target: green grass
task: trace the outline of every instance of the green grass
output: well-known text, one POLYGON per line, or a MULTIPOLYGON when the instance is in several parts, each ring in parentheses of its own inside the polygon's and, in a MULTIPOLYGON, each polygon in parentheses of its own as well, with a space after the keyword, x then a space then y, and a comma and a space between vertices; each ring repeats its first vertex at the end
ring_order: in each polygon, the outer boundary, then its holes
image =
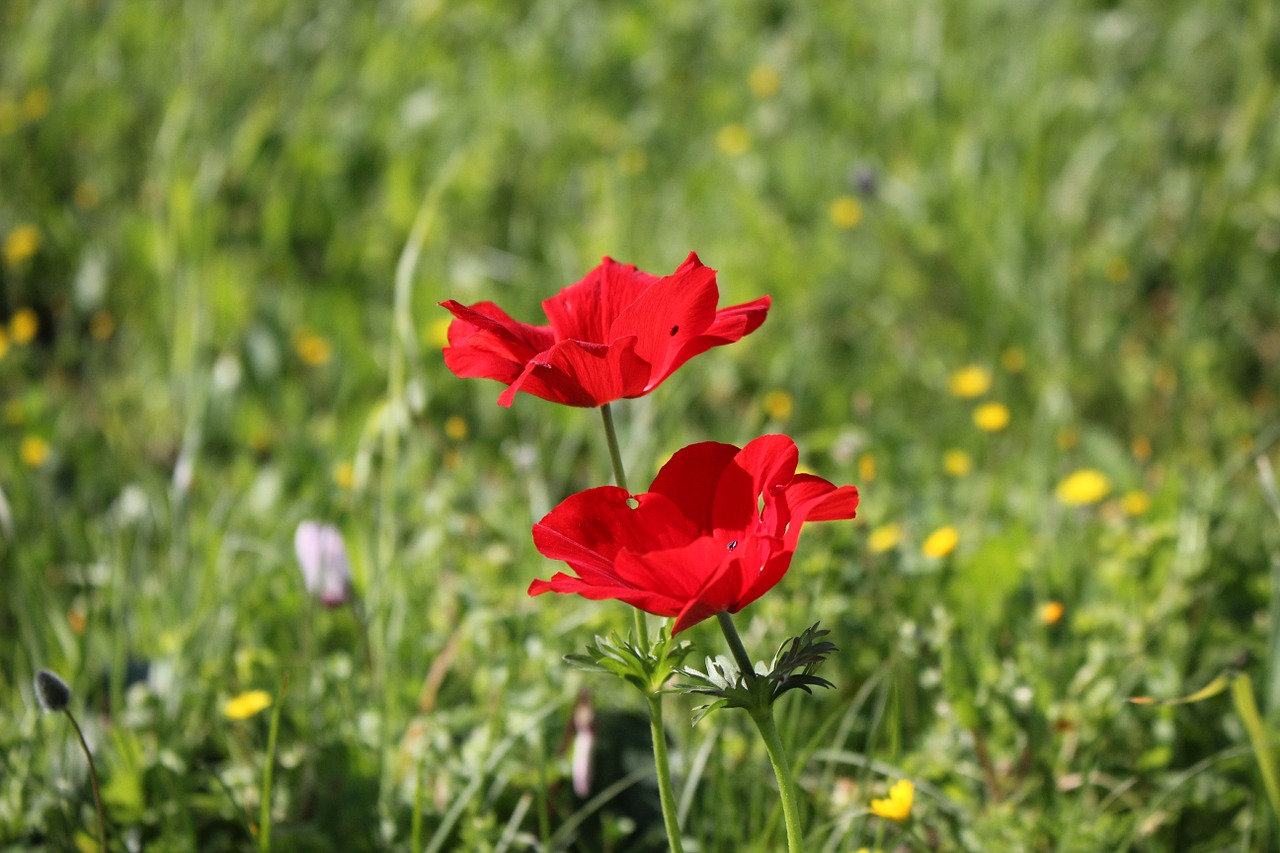
MULTIPOLYGON (((1255 459, 1280 465, 1280 15, 1269 2, 843 3, 183 3, 8 0, 0 9, 0 239, 35 225, 36 252, 0 263, 0 320, 34 308, 40 333, 0 356, 0 850, 93 849, 95 820, 84 762, 56 718, 39 716, 30 681, 40 667, 64 676, 99 763, 112 850, 251 850, 272 712, 231 722, 224 701, 250 688, 283 694, 272 786, 271 850, 519 850, 569 845, 575 811, 561 740, 579 690, 588 687, 600 712, 641 710, 632 690, 567 668, 559 657, 630 621, 622 605, 524 596, 529 581, 555 570, 532 549, 529 526, 566 494, 610 479, 598 416, 525 397, 503 411, 496 383, 452 377, 438 355, 439 299, 495 300, 521 320, 607 255, 665 274, 693 250, 719 272, 724 304, 773 294, 770 320, 742 343, 702 355, 649 397, 615 406, 632 488, 642 488, 673 449, 706 439, 743 443, 765 431, 788 431, 815 473, 862 490, 859 522, 815 526, 785 581, 738 619, 747 647, 759 659, 818 618, 841 649, 822 671, 837 690, 783 701, 778 726, 800 769, 812 850, 893 849, 900 831, 865 811, 900 776, 916 781, 915 833, 941 851, 1267 851, 1280 841, 1246 730, 1226 695, 1182 707, 1133 707, 1128 695, 1185 696, 1235 664, 1251 675, 1268 726, 1280 715, 1280 669, 1271 648, 1280 523, 1265 500, 1255 459), (340 524, 355 564, 363 613, 312 606, 292 557, 292 530, 307 517, 340 524), (1100 505, 1075 509, 1055 500, 1055 485, 1079 467, 1104 471, 1113 491, 1100 505), (946 380, 967 363, 989 368, 994 384, 979 402, 951 397, 946 380), (977 402, 1006 403, 1010 426, 990 435, 970 420, 977 402), (944 524, 960 536, 950 557, 923 557, 922 540, 944 524), (839 228, 829 206, 844 195, 859 200, 861 222, 839 228), (329 343, 331 358, 309 365, 297 346, 308 331, 329 343), (901 543, 873 554, 870 531, 900 523, 901 543), (33 468, 19 454, 27 437, 47 441, 50 458, 33 468), (760 65, 777 70, 779 90, 761 95, 749 83, 760 65), (780 389, 794 401, 786 419, 771 418, 762 401, 780 389), (1147 512, 1127 515, 1120 498, 1132 490, 1150 496, 1147 512), (965 477, 943 471, 949 449, 973 458, 965 477), (1038 616, 1049 600, 1065 605, 1056 626, 1038 616), (146 661, 150 676, 128 686, 131 663, 146 661), (735 132, 748 143, 736 154, 717 144, 735 132)), ((768 763, 744 716, 720 711, 690 730, 691 700, 667 705, 688 839, 700 850, 778 850, 784 833, 768 763)), ((712 625, 688 634, 706 654, 724 652, 712 625)), ((605 805, 604 837, 621 838, 618 810, 605 805)))

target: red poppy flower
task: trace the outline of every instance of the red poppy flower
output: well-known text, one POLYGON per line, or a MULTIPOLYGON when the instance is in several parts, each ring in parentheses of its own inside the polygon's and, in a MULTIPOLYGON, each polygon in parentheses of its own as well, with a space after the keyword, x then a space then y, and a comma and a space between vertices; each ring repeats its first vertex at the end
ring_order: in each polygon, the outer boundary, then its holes
POLYGON ((672 275, 658 277, 606 258, 582 280, 542 303, 550 326, 535 326, 516 321, 491 302, 481 302, 469 307, 452 300, 440 303, 456 316, 448 331, 449 346, 444 349, 445 364, 458 376, 491 378, 508 384, 498 403, 510 407, 518 390, 564 405, 592 407, 649 393, 685 362, 712 347, 734 342, 762 325, 770 304, 769 296, 717 311, 719 295, 715 270, 705 267, 694 253, 672 275))
POLYGON ((749 442, 744 448, 714 442, 698 443, 678 451, 658 474, 648 492, 634 497, 614 485, 595 488, 570 496, 532 528, 536 547, 545 556, 567 562, 577 576, 562 573, 531 583, 530 596, 546 592, 575 593, 592 600, 618 599, 655 615, 676 617, 673 635, 718 612, 736 613, 776 585, 787 571, 804 522, 854 518, 859 499, 855 486, 836 486, 818 476, 795 473, 799 455, 793 440, 783 435, 768 435, 749 442))

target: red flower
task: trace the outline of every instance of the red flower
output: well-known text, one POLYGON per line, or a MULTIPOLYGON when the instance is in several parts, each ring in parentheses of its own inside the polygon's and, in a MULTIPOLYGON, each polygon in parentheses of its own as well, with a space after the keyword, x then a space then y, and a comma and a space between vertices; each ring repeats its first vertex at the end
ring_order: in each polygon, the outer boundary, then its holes
POLYGON ((694 253, 670 276, 657 277, 606 258, 582 280, 542 303, 550 326, 533 326, 516 321, 491 302, 481 302, 469 307, 452 300, 440 303, 456 316, 448 331, 449 346, 443 351, 447 366, 460 377, 489 377, 509 385, 498 400, 501 405, 510 406, 518 390, 570 406, 595 407, 626 397, 637 397, 649 393, 689 359, 713 347, 734 342, 762 325, 770 304, 769 296, 717 311, 719 295, 715 271, 702 265, 694 253))
POLYGON ((768 434, 741 448, 709 441, 680 449, 659 473, 647 493, 632 497, 619 487, 603 486, 571 495, 532 528, 536 547, 545 556, 567 562, 577 576, 558 573, 548 581, 536 579, 529 588, 530 596, 547 592, 574 593, 593 600, 618 599, 655 615, 676 617, 673 635, 718 612, 736 613, 776 585, 787 571, 804 522, 854 518, 859 498, 855 486, 836 486, 818 476, 795 473, 799 455, 792 438, 768 434))

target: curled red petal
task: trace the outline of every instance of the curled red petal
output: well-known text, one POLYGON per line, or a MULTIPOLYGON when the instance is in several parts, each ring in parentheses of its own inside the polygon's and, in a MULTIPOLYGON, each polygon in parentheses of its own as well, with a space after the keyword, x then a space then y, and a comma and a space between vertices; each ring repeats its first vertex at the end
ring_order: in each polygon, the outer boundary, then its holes
POLYGON ((527 591, 530 596, 535 596, 548 592, 579 595, 590 600, 618 600, 658 616, 675 616, 680 610, 684 603, 659 591, 640 589, 628 586, 591 583, 564 573, 557 573, 549 580, 534 580, 527 591))
MULTIPOLYGON (((763 497, 765 513, 771 512, 776 495, 792 481, 799 458, 798 450, 793 440, 786 435, 766 435, 753 440, 743 447, 726 468, 720 479, 715 496, 712 512, 714 527, 726 537, 741 532, 757 532, 762 524, 760 501, 763 497)), ((779 532, 771 525, 767 532, 779 532)))
POLYGON ((554 337, 549 327, 534 326, 516 321, 493 303, 481 302, 469 307, 452 300, 439 303, 455 316, 448 329, 449 345, 444 351, 445 362, 454 373, 464 378, 481 377, 509 383, 519 375, 527 361, 554 344, 554 337))
POLYGON ((635 335, 637 339, 636 354, 650 365, 655 378, 660 374, 663 378, 676 368, 669 367, 675 356, 687 343, 703 334, 714 323, 719 295, 715 271, 702 265, 695 254, 691 254, 686 262, 673 274, 659 279, 650 286, 615 319, 610 329, 611 338, 635 335))
POLYGON ((560 404, 581 407, 595 407, 627 396, 630 389, 642 388, 648 375, 648 367, 634 355, 634 339, 627 338, 610 345, 594 344, 575 341, 561 341, 529 361, 498 400, 502 406, 509 406, 520 391, 560 404))

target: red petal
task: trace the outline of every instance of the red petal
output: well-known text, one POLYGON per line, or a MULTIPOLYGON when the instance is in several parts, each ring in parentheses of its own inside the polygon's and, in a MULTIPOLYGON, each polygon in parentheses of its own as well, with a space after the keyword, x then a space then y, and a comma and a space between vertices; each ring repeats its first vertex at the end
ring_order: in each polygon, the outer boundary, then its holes
POLYGON ((549 327, 534 326, 515 321, 494 303, 484 302, 468 307, 451 300, 439 304, 455 315, 448 331, 450 346, 444 350, 446 364, 459 376, 491 378, 509 383, 518 376, 527 361, 552 345, 555 340, 549 327))
POLYGON ((713 520, 718 538, 733 537, 739 534, 757 532, 762 524, 760 501, 763 496, 766 511, 770 509, 776 495, 792 481, 798 461, 798 451, 792 439, 784 435, 766 435, 749 442, 735 457, 722 475, 716 491, 713 508, 713 520))
POLYGON ((664 494, 676 504, 684 516, 696 525, 705 535, 713 531, 712 507, 721 476, 741 449, 733 445, 714 442, 704 442, 684 447, 676 452, 661 469, 650 487, 650 492, 664 494))
POLYGON ((659 375, 664 378, 676 368, 667 366, 684 345, 704 333, 714 321, 718 296, 714 270, 703 266, 693 253, 674 274, 659 279, 617 317, 610 329, 611 338, 636 335, 636 354, 651 366, 653 375, 645 391, 651 390, 662 380, 652 381, 659 375))
POLYGON ((600 264, 586 275, 582 280, 543 302, 543 308, 554 329, 558 340, 573 340, 601 344, 611 343, 619 335, 610 335, 610 329, 614 321, 659 278, 630 265, 619 264, 606 256, 600 264))
POLYGON ((634 355, 634 339, 628 338, 609 346, 572 341, 562 341, 528 363, 499 399, 500 405, 509 406, 519 390, 553 402, 577 407, 595 407, 628 396, 629 389, 642 387, 648 374, 647 368, 634 355))
POLYGON ((622 550, 642 552, 686 545, 697 536, 697 532, 681 515, 675 505, 661 495, 646 494, 636 497, 637 506, 633 509, 629 503, 631 496, 624 490, 615 486, 603 486, 577 493, 567 498, 532 528, 535 548, 546 557, 564 561, 580 573, 591 572, 610 576, 622 583, 613 562, 622 550))
POLYGON ((855 486, 849 485, 838 487, 819 477, 807 474, 798 474, 786 489, 782 501, 785 509, 780 512, 782 523, 786 525, 785 537, 786 547, 793 551, 798 541, 803 523, 807 521, 824 521, 850 519, 855 518, 860 496, 855 486))
POLYGON ((657 592, 622 586, 613 586, 588 583, 564 573, 557 573, 549 581, 539 580, 532 582, 528 590, 529 596, 536 596, 548 592, 579 595, 591 600, 618 600, 655 615, 664 616, 674 616, 679 612, 683 602, 657 592))

